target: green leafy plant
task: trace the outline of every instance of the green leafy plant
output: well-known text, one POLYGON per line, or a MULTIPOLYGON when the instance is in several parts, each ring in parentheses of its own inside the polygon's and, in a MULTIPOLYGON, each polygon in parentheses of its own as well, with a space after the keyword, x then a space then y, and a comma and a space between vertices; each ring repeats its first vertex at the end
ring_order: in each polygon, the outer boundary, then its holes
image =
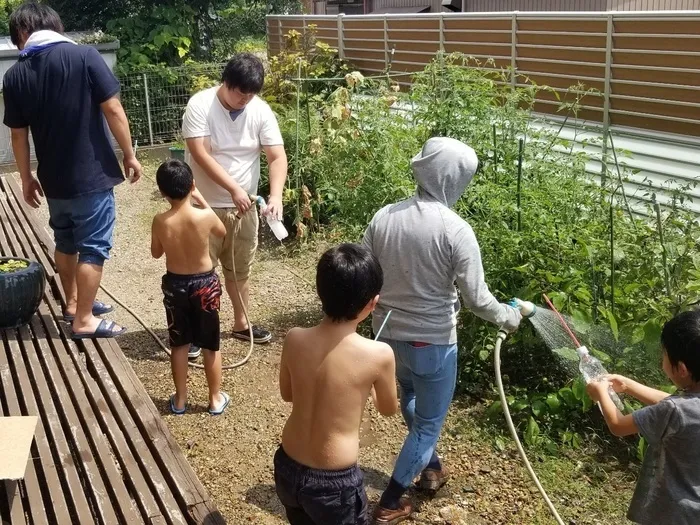
POLYGON ((11 273, 25 269, 29 266, 28 262, 21 260, 10 259, 0 263, 0 273, 11 273))
POLYGON ((194 9, 184 2, 173 5, 153 5, 149 11, 139 16, 127 16, 111 20, 107 24, 107 29, 119 38, 121 45, 118 54, 118 60, 127 66, 134 67, 156 64, 178 65, 182 64, 190 51, 193 43, 194 33, 193 26, 189 21, 195 18, 196 13, 194 9))
MULTIPOLYGON (((480 157, 480 171, 454 210, 470 222, 479 240, 487 283, 501 301, 516 296, 539 303, 542 292, 547 292, 559 309, 573 319, 584 343, 613 371, 630 375, 651 385, 664 385, 658 346, 661 327, 674 313, 700 303, 700 226, 681 204, 683 191, 670 188, 674 203, 662 211, 659 225, 639 213, 655 214, 640 201, 632 213, 623 185, 631 173, 624 165, 625 152, 608 149, 606 176, 597 184, 586 171, 593 150, 601 147, 600 139, 572 141, 562 138, 558 130, 533 112, 537 93, 544 92, 559 101, 562 120, 573 123, 582 104, 600 94, 577 83, 566 94, 533 84, 512 88, 509 71, 489 70, 473 58, 457 54, 437 56, 426 68, 413 76, 410 88, 402 90, 390 74, 373 80, 351 72, 343 63, 333 72, 314 70, 313 49, 319 49, 314 41, 305 42, 302 33, 289 33, 289 51, 270 61, 271 72, 265 95, 276 107, 290 157, 290 179, 285 197, 287 221, 296 224, 298 237, 317 231, 331 232, 332 238, 358 240, 372 216, 380 207, 411 195, 415 187, 410 171, 410 160, 427 138, 438 135, 454 137, 471 145, 480 157), (324 84, 312 81, 323 76, 338 79, 324 84), (301 62, 303 81, 297 81, 301 62)), ((503 366, 513 417, 529 443, 553 451, 559 446, 578 447, 592 427, 605 434, 576 370, 558 360, 526 322, 504 348, 503 366)), ((460 366, 458 384, 460 393, 486 400, 494 399, 492 364, 494 327, 463 310, 459 318, 460 366)), ((500 413, 500 405, 493 403, 493 414, 500 413)), ((326 59, 335 60, 329 48, 326 59)))

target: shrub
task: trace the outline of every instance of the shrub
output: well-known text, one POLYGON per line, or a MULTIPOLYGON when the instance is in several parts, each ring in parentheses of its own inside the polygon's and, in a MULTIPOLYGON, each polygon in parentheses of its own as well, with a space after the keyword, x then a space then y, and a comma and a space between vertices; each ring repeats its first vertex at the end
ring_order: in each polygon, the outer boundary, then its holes
MULTIPOLYGON (((662 223, 666 242, 662 247, 655 223, 633 213, 625 204, 623 169, 618 177, 614 156, 604 159, 611 170, 597 185, 585 171, 594 142, 585 142, 579 151, 531 112, 539 86, 511 88, 507 71, 484 71, 476 61, 460 55, 440 56, 414 77, 411 89, 402 93, 392 79, 365 79, 356 72, 329 93, 317 87, 302 90, 296 111, 296 86, 289 79, 294 60, 272 61, 271 100, 287 104, 280 118, 290 156, 291 178, 285 200, 300 237, 328 225, 356 241, 378 208, 411 195, 415 187, 408 162, 427 138, 437 135, 451 136, 472 145, 479 155, 482 169, 455 208, 471 224, 479 238, 487 280, 493 293, 502 300, 516 296, 539 303, 542 291, 548 293, 558 308, 572 317, 583 341, 612 369, 660 386, 665 383, 659 368, 658 342, 661 325, 676 312, 699 302, 700 262, 697 252, 700 227, 679 205, 665 211, 662 223)), ((515 416, 530 443, 554 447, 556 442, 575 445, 581 440, 579 432, 590 426, 590 404, 575 370, 558 361, 527 324, 511 337, 504 353, 504 371, 515 416)), ((463 309, 459 321, 460 360, 459 389, 464 393, 487 399, 494 397, 491 358, 495 329, 463 309)), ((598 94, 578 84, 561 97, 562 114, 573 118, 583 100, 598 94)))

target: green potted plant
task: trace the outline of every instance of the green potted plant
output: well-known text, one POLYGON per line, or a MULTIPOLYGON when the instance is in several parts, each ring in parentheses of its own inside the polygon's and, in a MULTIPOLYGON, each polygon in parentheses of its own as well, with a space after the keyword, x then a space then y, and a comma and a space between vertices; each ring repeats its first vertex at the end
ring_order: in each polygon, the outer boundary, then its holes
POLYGON ((170 147, 169 146, 170 157, 174 159, 178 159, 184 162, 185 152, 185 148, 184 141, 180 140, 174 144, 170 147))
POLYGON ((27 324, 38 308, 44 292, 45 282, 45 275, 43 266, 37 262, 15 257, 0 257, 0 312, 0 329, 15 328, 27 324))

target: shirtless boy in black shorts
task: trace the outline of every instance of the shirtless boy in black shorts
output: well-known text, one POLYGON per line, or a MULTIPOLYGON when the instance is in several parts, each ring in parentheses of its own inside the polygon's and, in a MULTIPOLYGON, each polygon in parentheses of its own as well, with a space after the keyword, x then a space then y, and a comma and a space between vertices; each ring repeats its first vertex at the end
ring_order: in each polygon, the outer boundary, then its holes
POLYGON ((209 255, 209 236, 225 237, 225 227, 195 187, 191 169, 186 163, 173 159, 162 164, 157 171, 157 184, 162 194, 172 206, 169 210, 153 218, 151 250, 153 257, 159 258, 165 253, 167 273, 162 277, 162 283, 171 350, 171 365, 176 391, 170 398, 170 409, 175 415, 185 414, 187 395, 188 353, 191 343, 203 349, 205 372, 209 389, 209 412, 213 415, 221 415, 230 402, 229 395, 220 391, 221 377, 221 359, 219 351, 220 336, 219 315, 221 286, 209 255), (192 200, 199 208, 192 206, 192 200))

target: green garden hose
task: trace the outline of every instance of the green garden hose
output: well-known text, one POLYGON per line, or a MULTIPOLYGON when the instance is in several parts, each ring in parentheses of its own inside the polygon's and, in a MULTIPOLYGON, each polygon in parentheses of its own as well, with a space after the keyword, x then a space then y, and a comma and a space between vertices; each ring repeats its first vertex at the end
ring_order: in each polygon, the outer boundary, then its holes
POLYGON ((499 330, 495 343, 494 354, 494 365, 496 378, 496 382, 505 418, 512 437, 515 442, 521 458, 532 480, 544 499, 551 513, 559 525, 565 525, 547 494, 542 486, 529 461, 522 446, 510 414, 501 376, 501 366, 500 353, 502 344, 507 337, 507 333, 503 330, 499 330))

